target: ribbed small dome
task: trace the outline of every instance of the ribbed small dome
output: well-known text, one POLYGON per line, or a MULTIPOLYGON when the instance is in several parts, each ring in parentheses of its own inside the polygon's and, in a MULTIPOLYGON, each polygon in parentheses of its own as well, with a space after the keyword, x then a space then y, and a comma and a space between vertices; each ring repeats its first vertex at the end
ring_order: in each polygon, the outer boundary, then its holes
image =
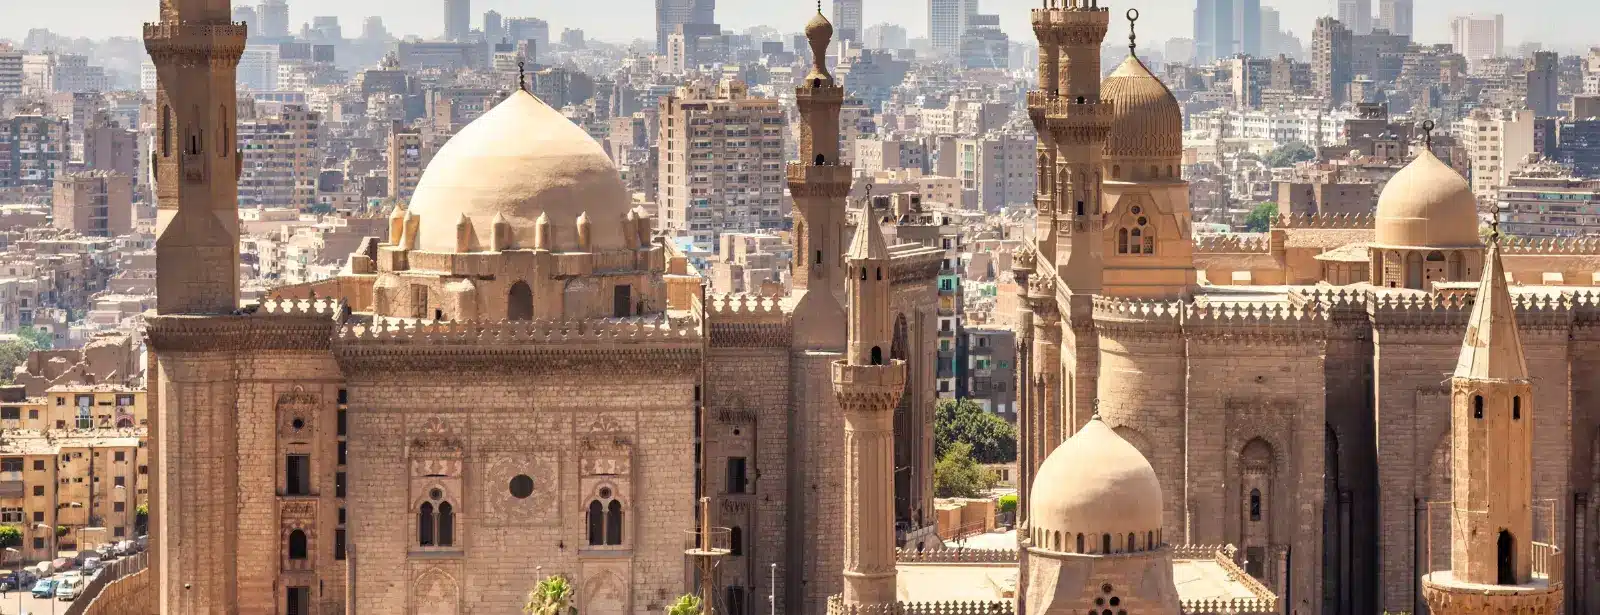
POLYGON ((1163 493, 1157 476, 1147 459, 1134 447, 1097 417, 1049 454, 1036 476, 1030 499, 1030 524, 1040 529, 1077 534, 1110 534, 1117 536, 1127 533, 1143 534, 1162 528, 1163 493))
POLYGON ((830 39, 834 33, 832 23, 819 11, 808 22, 804 32, 808 40, 816 40, 817 38, 830 39))
POLYGON ((1115 71, 1102 82, 1102 100, 1112 104, 1114 113, 1105 152, 1107 158, 1181 158, 1183 149, 1182 138, 1182 111, 1171 91, 1136 57, 1130 55, 1115 71))
POLYGON ((1420 248, 1460 248, 1481 246, 1478 230, 1477 201, 1467 180, 1425 148, 1417 158, 1397 173, 1385 186, 1378 200, 1375 243, 1382 246, 1420 248))

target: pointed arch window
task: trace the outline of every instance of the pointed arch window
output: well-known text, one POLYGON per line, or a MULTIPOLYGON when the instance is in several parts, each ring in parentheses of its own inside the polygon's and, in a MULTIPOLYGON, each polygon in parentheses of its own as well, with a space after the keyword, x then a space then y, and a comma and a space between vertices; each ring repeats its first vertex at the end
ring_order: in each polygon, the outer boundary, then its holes
POLYGON ((1481 395, 1474 396, 1473 404, 1474 402, 1474 419, 1483 419, 1483 411, 1484 401, 1481 395))
POLYGON ((300 529, 295 529, 288 535, 288 558, 291 560, 305 560, 308 556, 308 538, 304 531, 300 529))
POLYGON ((1261 521, 1262 499, 1260 489, 1252 489, 1249 496, 1249 513, 1251 521, 1261 521))
POLYGON ((1083 534, 1080 533, 1076 535, 1076 553, 1085 553, 1085 539, 1083 534))
MULTIPOLYGON (((1118 236, 1117 253, 1131 255, 1154 255, 1155 230, 1150 227, 1148 218, 1139 214, 1131 223, 1118 230, 1118 236)), ((1140 213, 1138 206, 1132 208, 1135 215, 1140 213)))
POLYGON ((731 529, 730 536, 730 555, 735 556, 743 556, 743 550, 742 529, 736 526, 731 529))
POLYGON ((1112 552, 1112 538, 1110 534, 1102 534, 1101 554, 1108 554, 1112 552))
POLYGON ((434 546, 435 511, 434 506, 432 502, 424 502, 419 509, 417 531, 419 546, 434 546))

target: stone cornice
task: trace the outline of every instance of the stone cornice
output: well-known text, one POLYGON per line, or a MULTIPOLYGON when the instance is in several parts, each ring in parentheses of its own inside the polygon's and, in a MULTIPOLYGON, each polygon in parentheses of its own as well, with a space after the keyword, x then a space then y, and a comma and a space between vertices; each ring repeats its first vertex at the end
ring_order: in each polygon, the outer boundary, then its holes
POLYGON ((302 351, 328 351, 336 324, 332 319, 313 315, 273 316, 263 317, 250 315, 198 316, 146 316, 145 335, 151 350, 157 353, 254 351, 259 350, 302 351))

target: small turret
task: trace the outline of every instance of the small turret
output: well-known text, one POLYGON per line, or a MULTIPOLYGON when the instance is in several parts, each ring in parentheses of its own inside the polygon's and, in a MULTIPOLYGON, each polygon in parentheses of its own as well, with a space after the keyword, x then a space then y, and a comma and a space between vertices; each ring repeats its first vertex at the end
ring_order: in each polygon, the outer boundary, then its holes
POLYGON ((849 340, 847 360, 852 365, 881 365, 885 362, 891 341, 890 293, 892 285, 888 250, 878 221, 869 205, 862 213, 847 257, 849 277, 848 287, 849 307, 849 340))
POLYGON ((576 221, 579 246, 579 251, 586 252, 590 250, 592 233, 592 226, 587 211, 580 213, 576 221))
POLYGON ((402 203, 397 203, 391 212, 388 220, 389 228, 388 244, 396 246, 400 246, 404 235, 406 211, 406 209, 402 203))
POLYGON ((551 224, 547 213, 542 211, 535 224, 534 250, 549 250, 551 245, 551 224))
POLYGON ((473 232, 470 219, 463 213, 458 215, 458 219, 456 223, 456 233, 455 252, 460 253, 470 252, 473 232))

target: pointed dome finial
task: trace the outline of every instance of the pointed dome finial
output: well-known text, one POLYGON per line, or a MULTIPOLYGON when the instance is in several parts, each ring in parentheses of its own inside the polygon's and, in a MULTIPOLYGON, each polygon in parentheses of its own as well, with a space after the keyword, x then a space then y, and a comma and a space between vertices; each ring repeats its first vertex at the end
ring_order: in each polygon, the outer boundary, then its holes
POLYGON ((1092 399, 1092 412, 1091 421, 1098 421, 1102 420, 1099 410, 1100 402, 1098 398, 1092 399))
POLYGON ((832 24, 824 15, 821 10, 821 0, 818 0, 818 11, 808 23, 805 29, 805 35, 808 40, 813 52, 813 67, 811 73, 807 75, 807 80, 811 81, 819 78, 827 80, 831 86, 832 77, 827 68, 827 50, 830 44, 834 31, 832 24))

